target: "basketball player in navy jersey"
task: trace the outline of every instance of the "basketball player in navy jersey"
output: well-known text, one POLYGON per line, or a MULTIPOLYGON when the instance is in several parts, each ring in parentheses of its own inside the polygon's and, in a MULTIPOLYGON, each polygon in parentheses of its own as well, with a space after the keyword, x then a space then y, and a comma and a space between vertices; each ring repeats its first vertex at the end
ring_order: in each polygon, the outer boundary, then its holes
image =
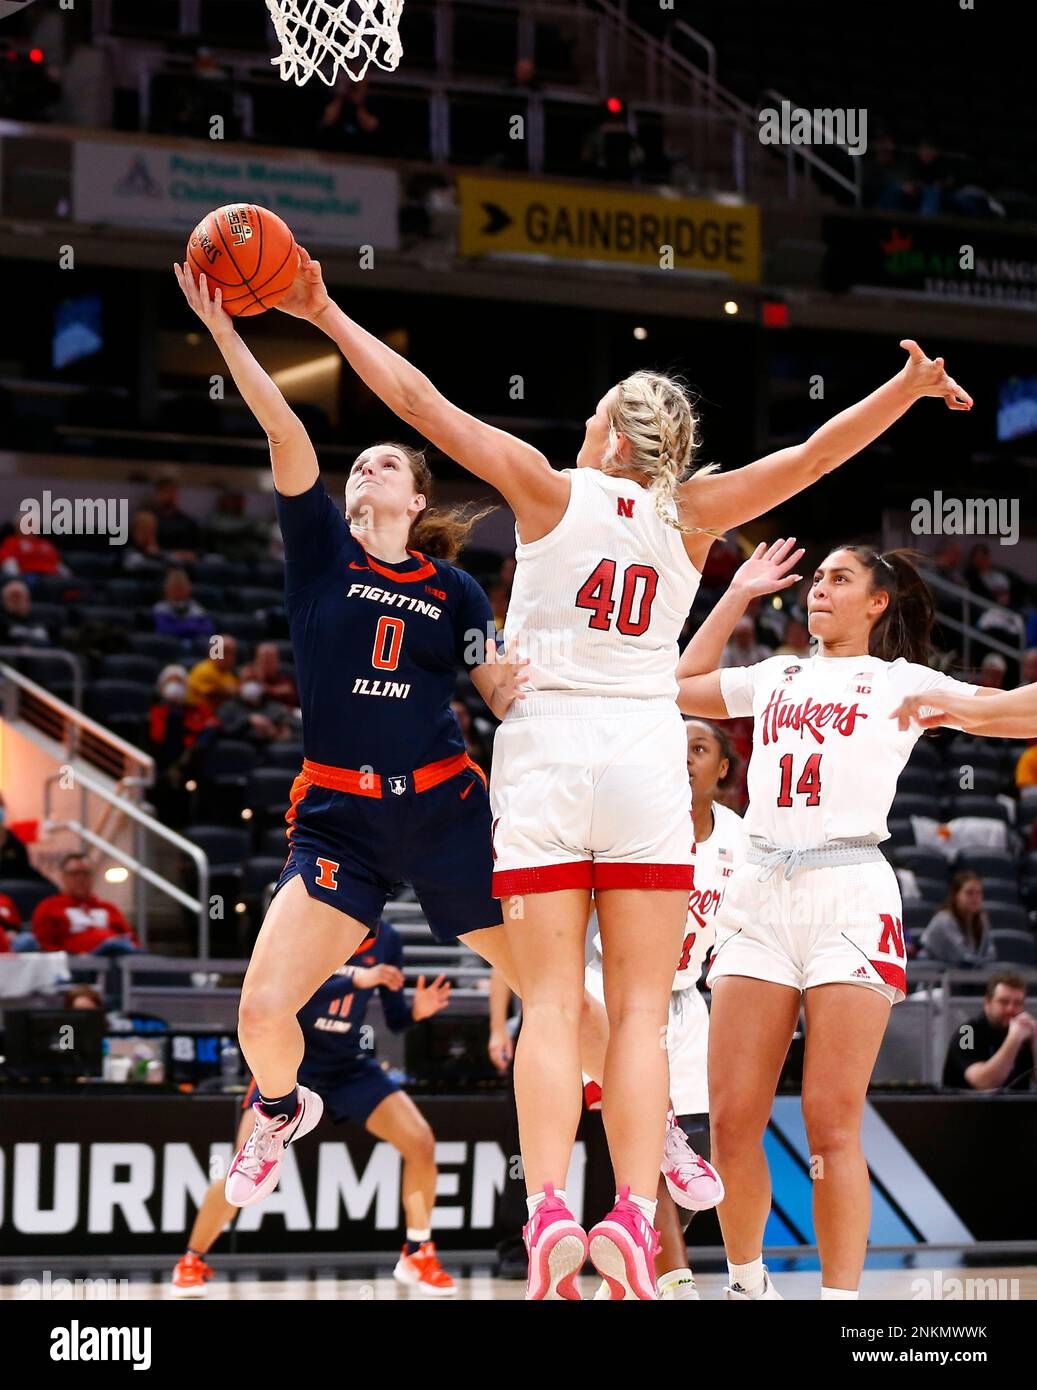
POLYGON ((235 1207, 260 1200, 275 1188, 285 1147, 315 1128, 323 1108, 319 1095, 297 1081, 305 1043, 296 1014, 375 928, 387 898, 402 880, 412 884, 436 941, 461 940, 513 977, 506 955, 501 909, 491 890, 490 815, 485 776, 469 757, 451 704, 458 662, 468 666, 475 688, 498 718, 523 691, 524 663, 497 659, 491 608, 478 583, 452 564, 476 518, 448 512, 425 513, 432 476, 420 453, 387 443, 366 449, 354 463, 346 487, 344 517, 321 483, 316 455, 303 425, 239 336, 217 288, 214 299, 186 265, 174 269, 188 303, 209 329, 245 401, 268 436, 278 517, 284 539, 286 604, 301 695, 305 763, 290 792, 288 858, 255 945, 239 1003, 239 1041, 259 1088, 254 1126, 227 1173, 226 1198, 235 1207))
MULTIPOLYGON (((392 925, 381 921, 376 935, 363 942, 353 961, 330 977, 298 1014, 306 1045, 299 1078, 320 1096, 335 1126, 352 1121, 397 1149, 402 1157, 402 1200, 406 1218, 406 1241, 393 1274, 398 1281, 435 1297, 455 1294, 454 1280, 441 1267, 431 1235, 431 1218, 436 1190, 435 1139, 431 1129, 413 1102, 378 1064, 365 1022, 370 1001, 377 988, 385 1021, 391 1031, 400 1032, 447 1007, 451 986, 440 976, 428 986, 421 976, 409 1006, 404 996, 402 943, 392 925)), ((196 1218, 186 1252, 175 1268, 171 1287, 175 1297, 204 1296, 212 1271, 205 1258, 237 1210, 226 1201, 222 1179, 211 1185, 196 1218)), ((253 1080, 243 1103, 240 1143, 244 1143, 252 1127, 251 1107, 257 1091, 253 1080)))

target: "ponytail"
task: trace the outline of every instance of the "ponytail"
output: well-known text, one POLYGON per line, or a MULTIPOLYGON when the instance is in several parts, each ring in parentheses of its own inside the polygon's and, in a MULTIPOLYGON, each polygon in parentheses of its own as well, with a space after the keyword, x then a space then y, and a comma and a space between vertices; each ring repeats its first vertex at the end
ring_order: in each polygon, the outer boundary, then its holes
POLYGON ((450 562, 454 562, 468 542, 470 532, 478 522, 497 509, 491 505, 478 507, 473 504, 466 504, 459 507, 444 509, 439 508, 427 509, 418 516, 412 525, 408 539, 408 547, 428 556, 450 562))
POLYGON ((913 663, 928 665, 931 657, 931 637, 935 616, 932 594, 916 566, 911 552, 900 550, 879 552, 867 546, 849 545, 834 548, 851 551, 870 572, 870 593, 887 592, 889 599, 887 607, 872 627, 869 639, 869 653, 885 662, 902 658, 913 663))

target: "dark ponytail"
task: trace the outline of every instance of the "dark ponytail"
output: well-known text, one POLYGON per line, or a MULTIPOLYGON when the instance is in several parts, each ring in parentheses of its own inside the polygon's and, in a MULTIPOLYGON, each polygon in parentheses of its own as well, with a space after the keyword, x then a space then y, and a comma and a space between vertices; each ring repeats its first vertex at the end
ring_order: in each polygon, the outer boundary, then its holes
POLYGON ((913 663, 928 665, 931 657, 931 633, 936 620, 931 592, 915 565, 913 553, 901 550, 879 552, 863 544, 833 547, 852 552, 870 573, 870 593, 885 591, 890 596, 887 607, 872 627, 869 640, 869 653, 886 662, 902 658, 913 663))

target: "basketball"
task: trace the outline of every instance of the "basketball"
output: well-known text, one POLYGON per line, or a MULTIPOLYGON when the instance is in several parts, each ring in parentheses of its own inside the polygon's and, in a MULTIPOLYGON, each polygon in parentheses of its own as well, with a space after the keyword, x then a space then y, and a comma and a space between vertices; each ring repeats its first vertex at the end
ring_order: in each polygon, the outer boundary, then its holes
POLYGON ((205 274, 212 291, 218 286, 223 291, 223 307, 231 316, 252 316, 275 307, 288 291, 296 275, 299 259, 293 233, 283 220, 270 210, 249 204, 230 204, 209 213, 196 227, 188 243, 187 258, 196 277, 205 274))

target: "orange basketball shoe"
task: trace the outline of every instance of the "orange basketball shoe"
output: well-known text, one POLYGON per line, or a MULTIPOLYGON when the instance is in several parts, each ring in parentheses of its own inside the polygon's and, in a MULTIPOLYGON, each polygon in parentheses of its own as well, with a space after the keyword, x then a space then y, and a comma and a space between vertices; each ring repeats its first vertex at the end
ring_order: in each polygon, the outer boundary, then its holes
POLYGON ((423 1294, 439 1297, 456 1295, 456 1286, 454 1280, 442 1267, 437 1256, 435 1244, 431 1240, 423 1243, 415 1253, 408 1254, 405 1246, 393 1271, 393 1277, 400 1283, 418 1290, 423 1294))
POLYGON ((171 1293, 177 1297, 203 1297, 207 1294, 206 1284, 213 1277, 214 1271, 200 1256, 192 1252, 188 1252, 178 1262, 174 1270, 171 1283, 171 1293))

